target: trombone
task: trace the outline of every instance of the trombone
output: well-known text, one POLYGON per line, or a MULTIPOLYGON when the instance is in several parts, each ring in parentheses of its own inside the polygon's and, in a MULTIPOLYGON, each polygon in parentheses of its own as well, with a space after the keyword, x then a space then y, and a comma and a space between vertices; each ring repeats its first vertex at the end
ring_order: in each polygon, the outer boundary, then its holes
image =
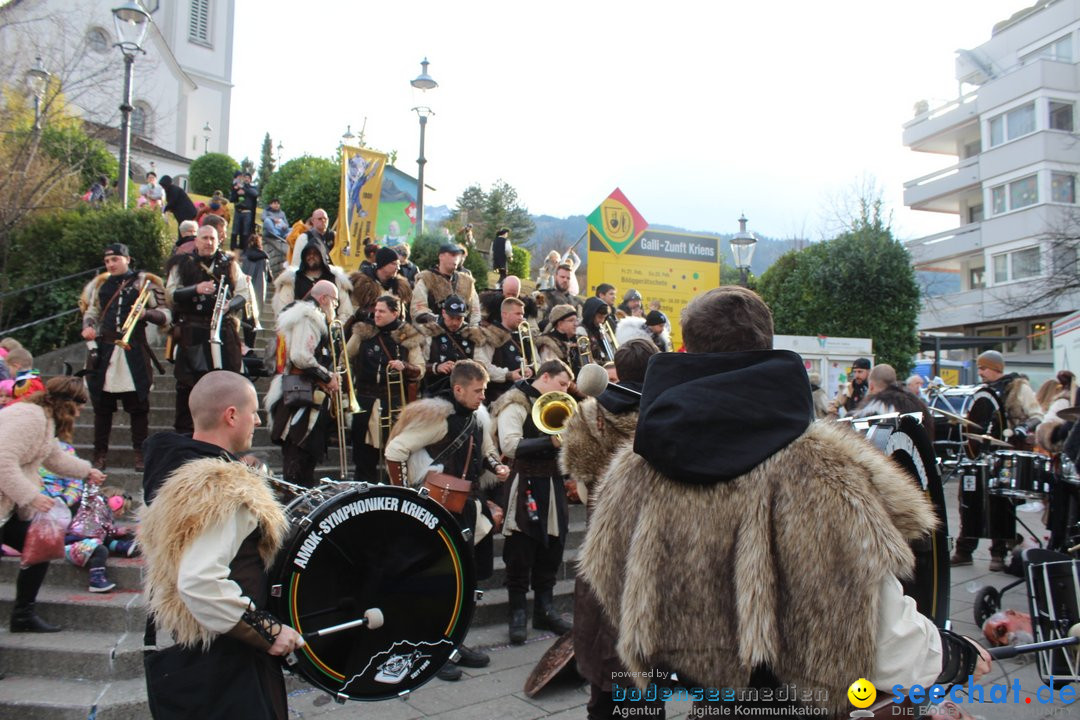
POLYGON ((135 301, 131 307, 121 328, 122 334, 120 338, 115 343, 125 350, 131 350, 130 339, 143 311, 146 307, 153 291, 150 287, 151 281, 146 279, 135 301))
POLYGON ((382 435, 383 449, 385 453, 385 440, 407 402, 406 397, 405 372, 387 369, 385 382, 386 390, 386 404, 385 411, 380 414, 380 428, 382 435), (397 397, 396 410, 394 401, 397 397))
POLYGON ((593 361, 591 350, 591 341, 587 334, 582 335, 577 335, 576 343, 581 366, 594 362, 593 361))
POLYGON ((522 378, 525 378, 525 371, 527 367, 532 367, 534 377, 539 366, 536 350, 535 342, 532 331, 532 327, 528 320, 523 320, 517 328, 521 346, 521 370, 522 378))
POLYGON ((336 423, 341 480, 348 481, 348 462, 346 444, 347 435, 346 418, 347 414, 357 414, 361 412, 354 389, 350 364, 347 352, 343 326, 340 320, 335 320, 329 324, 329 334, 331 361, 334 371, 339 374, 339 383, 337 391, 332 395, 330 409, 336 423), (340 342, 341 351, 339 357, 338 342, 340 342))
POLYGON ((578 405, 575 399, 567 393, 559 391, 552 391, 545 393, 535 400, 531 410, 531 418, 535 426, 544 433, 551 435, 558 435, 562 433, 569 421, 570 417, 578 411, 578 405))
POLYGON ((609 324, 605 320, 599 324, 599 335, 603 350, 607 360, 614 361, 615 353, 619 347, 617 340, 609 324))

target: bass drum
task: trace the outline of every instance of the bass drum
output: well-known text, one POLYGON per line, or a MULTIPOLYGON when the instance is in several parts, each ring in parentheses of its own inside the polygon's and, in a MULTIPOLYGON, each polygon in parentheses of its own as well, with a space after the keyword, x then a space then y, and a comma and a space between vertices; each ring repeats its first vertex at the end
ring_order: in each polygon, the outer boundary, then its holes
POLYGON ((936 409, 958 416, 974 423, 979 427, 972 427, 946 416, 934 414, 935 424, 934 445, 942 451, 938 453, 943 456, 958 455, 961 449, 969 459, 977 459, 981 453, 983 441, 967 437, 971 433, 988 435, 1001 440, 1005 421, 1001 403, 995 392, 983 385, 950 387, 931 394, 929 405, 932 410, 936 409))
POLYGON ((319 637, 307 637, 307 644, 290 658, 290 670, 341 700, 373 701, 398 697, 426 683, 447 661, 464 639, 474 612, 476 579, 472 550, 452 516, 433 500, 409 488, 349 483, 332 486, 333 496, 318 488, 295 499, 287 509, 292 528, 281 555, 271 572, 270 611, 304 635, 362 618, 368 608, 380 609, 385 623, 377 629, 358 627, 319 637))
POLYGON ((915 599, 919 611, 940 627, 944 627, 949 617, 950 592, 951 588, 947 521, 943 487, 932 445, 926 431, 914 416, 900 416, 870 426, 866 432, 867 440, 902 467, 933 504, 941 526, 929 538, 911 543, 917 564, 913 579, 903 583, 905 594, 915 599))

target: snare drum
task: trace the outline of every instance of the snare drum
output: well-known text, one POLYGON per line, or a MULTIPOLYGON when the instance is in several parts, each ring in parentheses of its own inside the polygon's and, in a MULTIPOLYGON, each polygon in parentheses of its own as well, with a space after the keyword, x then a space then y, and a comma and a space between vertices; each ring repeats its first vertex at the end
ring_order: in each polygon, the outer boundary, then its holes
POLYGON ((1016 498, 1036 500, 1043 499, 1049 491, 1049 486, 1052 479, 1051 458, 1040 453, 1008 450, 1001 450, 994 453, 995 476, 990 481, 990 493, 1016 498))
POLYGON ((1016 532, 1016 520, 1011 499, 999 494, 991 494, 989 488, 992 464, 988 459, 971 460, 963 459, 958 464, 954 473, 960 479, 960 526, 965 537, 974 538, 1003 539, 1014 539, 1016 532))
POLYGON ((382 628, 358 627, 311 639, 289 659, 292 671, 341 700, 380 700, 401 696, 425 683, 445 664, 466 636, 475 606, 475 570, 471 547, 453 517, 436 502, 412 489, 361 483, 343 483, 315 489, 298 497, 286 508, 292 527, 282 553, 271 572, 270 611, 301 633, 309 633, 362 618, 367 609, 378 608, 385 619, 382 628))

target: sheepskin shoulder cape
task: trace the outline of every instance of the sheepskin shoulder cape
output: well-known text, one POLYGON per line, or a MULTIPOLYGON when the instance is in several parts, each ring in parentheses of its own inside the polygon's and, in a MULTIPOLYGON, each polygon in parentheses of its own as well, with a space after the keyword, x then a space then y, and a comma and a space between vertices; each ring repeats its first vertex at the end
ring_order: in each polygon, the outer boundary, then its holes
POLYGON ((184 603, 177 589, 178 575, 182 557, 196 538, 209 528, 221 523, 244 506, 256 516, 261 533, 258 550, 264 564, 268 569, 286 536, 288 523, 283 510, 265 479, 240 463, 217 458, 208 458, 187 462, 168 477, 151 505, 143 510, 138 534, 140 546, 146 561, 145 591, 150 611, 159 629, 174 636, 178 643, 187 647, 208 647, 217 634, 200 625, 184 603))

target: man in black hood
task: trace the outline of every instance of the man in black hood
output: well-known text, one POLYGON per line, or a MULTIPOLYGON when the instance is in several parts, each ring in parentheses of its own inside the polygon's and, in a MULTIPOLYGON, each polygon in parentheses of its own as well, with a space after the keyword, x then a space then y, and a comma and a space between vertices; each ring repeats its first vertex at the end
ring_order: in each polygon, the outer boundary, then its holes
MULTIPOLYGON (((675 671, 687 687, 795 688, 826 690, 812 702, 834 718, 848 711, 846 692, 852 677, 866 678, 878 688, 960 682, 973 672, 976 681, 990 666, 976 644, 941 629, 916 611, 896 577, 911 574, 915 562, 909 543, 925 537, 938 523, 934 509, 914 482, 879 452, 836 423, 814 423, 810 388, 802 360, 793 352, 772 350, 772 312, 754 292, 737 286, 724 286, 695 297, 681 313, 685 353, 659 353, 648 362, 634 442, 617 451, 600 482, 601 491, 581 554, 580 569, 617 632, 619 657, 639 687, 675 671), (820 617, 842 617, 844 622, 824 627, 820 617)), ((801 706, 801 701, 769 703, 764 697, 758 707, 801 706)))
POLYGON ((188 220, 194 220, 198 214, 194 204, 184 189, 174 184, 171 176, 166 175, 161 178, 159 183, 165 194, 165 202, 164 212, 172 212, 178 224, 188 220))

